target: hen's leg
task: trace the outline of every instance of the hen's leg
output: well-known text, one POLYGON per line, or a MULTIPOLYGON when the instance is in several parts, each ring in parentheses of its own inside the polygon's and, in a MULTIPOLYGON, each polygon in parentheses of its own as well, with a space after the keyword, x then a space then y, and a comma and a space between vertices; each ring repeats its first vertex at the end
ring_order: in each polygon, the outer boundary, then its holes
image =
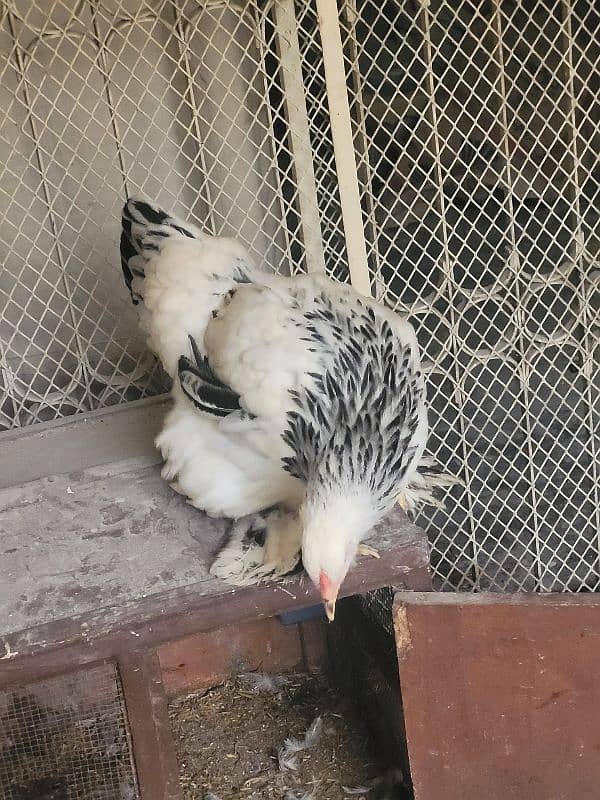
POLYGON ((293 571, 300 563, 302 533, 298 515, 277 511, 271 511, 237 520, 233 524, 229 540, 217 556, 210 569, 212 575, 234 585, 245 585, 256 584, 281 577, 293 571))

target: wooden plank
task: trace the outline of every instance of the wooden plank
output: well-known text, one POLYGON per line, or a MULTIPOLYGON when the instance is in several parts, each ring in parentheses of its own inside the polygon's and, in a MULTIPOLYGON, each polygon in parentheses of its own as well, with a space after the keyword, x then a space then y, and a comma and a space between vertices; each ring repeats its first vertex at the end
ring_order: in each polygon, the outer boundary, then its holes
POLYGON ((226 531, 226 522, 211 520, 185 503, 184 498, 176 494, 160 476, 160 467, 136 459, 94 467, 83 471, 50 476, 24 485, 0 491, 0 553, 3 579, 0 583, 0 633, 5 635, 64 618, 78 617, 106 606, 125 607, 132 602, 197 583, 214 587, 217 582, 208 576, 208 566, 226 531))
MULTIPOLYGON (((109 657, 136 648, 158 645, 187 635, 249 620, 267 618, 289 610, 318 603, 318 591, 303 576, 275 583, 238 589, 223 586, 218 594, 207 592, 205 584, 196 584, 115 607, 111 606, 100 608, 75 618, 68 618, 0 637, 0 646, 5 650, 0 662, 0 685, 27 681, 28 675, 39 676, 40 672, 59 672, 64 670, 65 658, 72 664, 83 665, 94 659, 109 657)), ((415 538, 400 540, 391 547, 382 559, 361 558, 353 568, 342 586, 340 597, 363 593, 391 583, 405 587, 422 586, 428 577, 428 552, 425 537, 417 528, 415 538)), ((375 544, 382 541, 375 536, 375 544)))
POLYGON ((532 800, 577 800, 597 797, 600 780, 600 685, 596 676, 600 652, 600 597, 596 595, 485 595, 402 593, 396 597, 394 616, 408 746, 416 800, 505 800, 509 798, 532 800))
POLYGON ((168 706, 157 655, 151 651, 120 658, 119 669, 127 713, 128 731, 132 741, 135 766, 141 797, 145 800, 181 800, 179 773, 168 715, 168 706))
MULTIPOLYGON (((21 643, 12 650, 80 636, 102 636, 126 624, 135 624, 156 616, 167 616, 185 608, 210 606, 209 629, 239 621, 229 611, 249 617, 274 614, 291 607, 300 608, 318 599, 309 582, 298 577, 259 589, 236 589, 210 576, 208 569, 225 536, 228 524, 222 520, 213 520, 187 504, 183 498, 172 491, 160 475, 159 467, 122 462, 92 468, 83 472, 53 476, 0 492, 0 553, 3 579, 0 583, 0 649, 16 633, 21 643), (88 627, 82 631, 80 625, 86 622, 88 627), (65 619, 64 627, 55 623, 65 619)), ((427 550, 424 534, 398 509, 380 524, 369 541, 386 555, 381 559, 361 559, 345 584, 354 592, 369 584, 391 583, 416 569, 426 568, 427 550)))
MULTIPOLYGON (((256 587, 234 588, 212 579, 201 580, 144 597, 138 595, 115 605, 97 588, 95 604, 91 591, 88 597, 89 607, 87 612, 9 633, 0 632, 0 685, 22 682, 45 673, 64 672, 65 660, 73 666, 86 664, 93 660, 150 647, 188 635, 250 620, 268 618, 289 610, 318 604, 318 592, 303 574, 285 580, 256 587)), ((383 558, 360 557, 344 581, 340 596, 358 594, 386 585, 421 588, 427 583, 429 573, 427 540, 423 532, 413 526, 399 510, 393 514, 376 529, 370 542, 386 554, 383 558)), ((197 572, 207 567, 200 559, 194 566, 197 572)), ((170 547, 170 535, 165 538, 165 548, 170 547)), ((6 615, 0 610, 3 625, 7 622, 6 615)))
POLYGON ((137 458, 145 459, 147 463, 158 463, 161 459, 153 444, 171 401, 162 396, 147 399, 45 423, 0 433, 0 489, 16 486, 54 474, 73 472, 112 462, 137 458))
POLYGON ((234 671, 257 671, 274 672, 303 666, 303 650, 298 625, 284 626, 275 617, 266 620, 252 621, 190 636, 166 643, 159 648, 158 652, 165 690, 170 697, 225 683, 234 671))

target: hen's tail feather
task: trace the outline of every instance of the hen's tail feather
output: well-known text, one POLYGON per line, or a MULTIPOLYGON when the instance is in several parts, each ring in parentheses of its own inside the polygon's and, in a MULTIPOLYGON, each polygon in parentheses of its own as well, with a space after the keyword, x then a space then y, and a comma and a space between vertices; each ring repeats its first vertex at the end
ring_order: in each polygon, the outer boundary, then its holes
POLYGON ((134 304, 144 299, 133 285, 134 279, 144 277, 144 261, 160 248, 158 242, 174 237, 184 237, 196 239, 205 237, 202 231, 195 226, 183 222, 144 200, 129 197, 122 210, 122 227, 120 243, 121 264, 125 282, 129 290, 134 304))
POLYGON ((413 518, 424 505, 430 505, 441 509, 445 508, 445 503, 436 496, 436 490, 441 492, 457 485, 465 485, 459 477, 442 472, 435 460, 428 456, 424 456, 420 461, 418 471, 414 474, 409 483, 403 490, 398 500, 399 505, 413 518))

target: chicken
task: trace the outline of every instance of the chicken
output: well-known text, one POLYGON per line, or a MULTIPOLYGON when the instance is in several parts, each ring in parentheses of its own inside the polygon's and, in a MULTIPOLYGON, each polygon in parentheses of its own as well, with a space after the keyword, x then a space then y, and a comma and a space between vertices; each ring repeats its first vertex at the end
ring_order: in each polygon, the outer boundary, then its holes
POLYGON ((294 569, 300 560, 319 591, 329 619, 333 618, 338 591, 365 537, 401 496, 407 503, 428 436, 425 392, 416 337, 411 324, 381 305, 319 274, 284 277, 260 270, 251 261, 243 246, 233 239, 212 237, 142 200, 129 199, 123 209, 121 247, 123 272, 149 345, 173 380, 173 406, 156 441, 164 459, 163 477, 194 506, 211 515, 236 519, 230 541, 212 564, 211 573, 234 584, 281 576, 294 569))

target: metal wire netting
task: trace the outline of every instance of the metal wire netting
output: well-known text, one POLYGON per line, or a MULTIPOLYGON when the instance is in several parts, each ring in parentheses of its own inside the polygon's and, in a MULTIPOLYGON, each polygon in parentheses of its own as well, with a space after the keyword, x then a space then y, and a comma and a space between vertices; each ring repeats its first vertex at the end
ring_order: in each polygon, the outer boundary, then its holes
POLYGON ((344 279, 344 246, 338 223, 337 193, 315 11, 302 3, 296 16, 292 0, 265 3, 207 2, 61 0, 52 3, 18 0, 0 3, 0 81, 1 101, 0 220, 5 257, 0 279, 1 342, 0 427, 11 428, 102 407, 165 391, 167 382, 144 347, 118 269, 119 213, 125 194, 142 194, 193 220, 213 234, 231 234, 243 240, 256 260, 282 273, 325 269, 344 279))
POLYGON ((600 301, 599 156, 600 132, 599 15, 589 0, 466 2, 345 0, 247 2, 180 0, 2 0, 0 28, 0 222, 5 258, 0 277, 0 427, 17 427, 165 391, 166 382, 141 340, 119 275, 118 252, 119 211, 125 193, 143 193, 214 232, 239 236, 259 261, 282 273, 321 269, 344 281, 364 270, 363 286, 414 321, 427 362, 432 431, 429 447, 442 466, 464 479, 464 488, 453 488, 443 511, 429 508, 420 520, 432 538, 434 571, 439 587, 460 589, 595 590, 599 586, 598 419, 600 301), (333 8, 343 52, 342 84, 326 76, 325 64, 335 64, 336 36, 321 34, 333 8), (351 148, 343 147, 343 114, 350 114, 351 148), (366 264, 356 263, 363 236, 366 264))
POLYGON ((464 480, 464 488, 453 490, 444 510, 428 509, 420 520, 432 536, 434 577, 443 588, 525 590, 598 589, 599 503, 598 499, 600 275, 599 184, 600 106, 599 15, 591 2, 385 2, 366 1, 342 6, 340 21, 346 33, 346 73, 360 100, 354 120, 363 217, 372 276, 378 297, 411 317, 428 363, 432 431, 428 446, 441 464, 464 480))
POLYGON ((26 798, 62 798, 70 800, 136 800, 138 793, 128 743, 121 687, 115 668, 109 664, 0 692, 0 796, 5 800, 22 800, 26 798))

